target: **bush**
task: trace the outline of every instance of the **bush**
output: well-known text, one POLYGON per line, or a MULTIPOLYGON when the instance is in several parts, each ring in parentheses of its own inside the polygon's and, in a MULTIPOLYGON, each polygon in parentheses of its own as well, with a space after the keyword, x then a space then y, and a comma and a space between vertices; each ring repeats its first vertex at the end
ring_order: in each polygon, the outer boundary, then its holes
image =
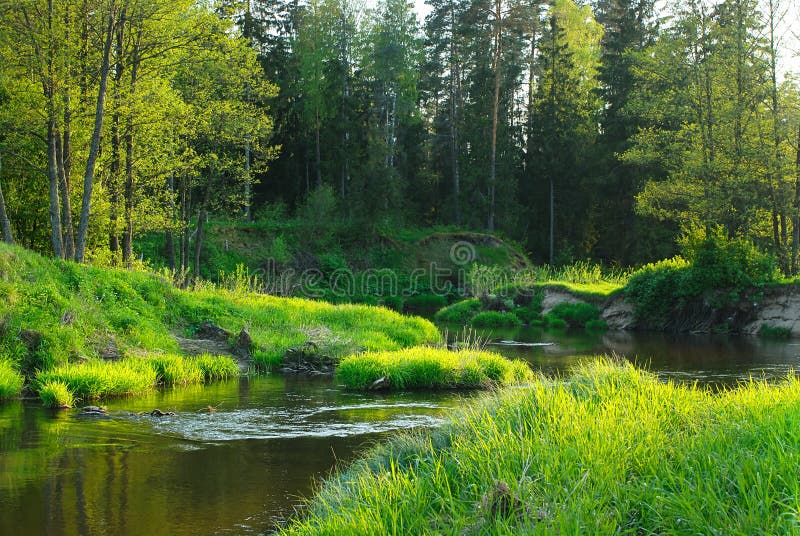
POLYGON ((437 311, 447 305, 447 299, 443 296, 432 294, 416 294, 407 297, 404 301, 404 311, 409 312, 429 312, 437 311))
POLYGON ((481 303, 479 299, 475 298, 470 298, 453 304, 440 310, 434 315, 434 319, 440 322, 467 324, 474 315, 480 311, 481 307, 481 303))
POLYGON ((23 387, 24 379, 22 375, 7 361, 0 361, 0 400, 10 398, 18 395, 23 387))
POLYGON ((61 381, 55 380, 48 381, 41 385, 39 389, 39 395, 45 407, 54 408, 69 408, 73 406, 75 401, 74 397, 67 384, 61 381))
POLYGON ((567 330, 568 326, 567 322, 563 319, 548 313, 543 317, 544 321, 544 325, 549 329, 558 330, 567 330))
POLYGON ((595 319, 587 322, 585 326, 586 331, 604 331, 608 329, 608 324, 604 321, 599 319, 595 319))
POLYGON ((497 311, 484 311, 477 314, 471 319, 470 324, 476 327, 517 327, 522 325, 521 321, 514 313, 497 311))
POLYGON ((738 300, 741 292, 751 288, 759 288, 778 280, 779 274, 773 256, 761 252, 750 242, 744 239, 728 239, 719 228, 707 233, 701 230, 688 233, 680 241, 686 260, 679 257, 647 265, 632 275, 625 289, 626 296, 633 302, 637 317, 661 323, 674 311, 683 307, 687 301, 704 296, 709 297, 715 306, 724 306, 738 300))

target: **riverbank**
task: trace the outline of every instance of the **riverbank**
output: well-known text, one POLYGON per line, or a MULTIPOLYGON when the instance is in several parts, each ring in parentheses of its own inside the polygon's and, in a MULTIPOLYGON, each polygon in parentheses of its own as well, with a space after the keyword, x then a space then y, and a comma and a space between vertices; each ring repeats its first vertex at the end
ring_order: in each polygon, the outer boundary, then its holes
POLYGON ((437 532, 452 534, 696 533, 757 534, 789 534, 797 527, 799 491, 794 473, 800 458, 800 383, 793 377, 778 385, 752 382, 719 394, 664 382, 627 364, 598 361, 578 367, 564 382, 541 378, 527 388, 508 390, 472 403, 436 431, 402 435, 380 446, 343 473, 326 481, 301 518, 286 527, 283 534, 417 534, 437 532))
MULTIPOLYGON (((362 305, 337 305, 296 298, 281 298, 253 293, 246 290, 225 290, 206 283, 189 290, 176 289, 167 278, 146 272, 96 268, 65 261, 49 259, 24 249, 0 243, 0 352, 7 367, 23 376, 28 388, 35 391, 37 376, 48 371, 104 366, 111 371, 110 363, 123 363, 170 356, 221 355, 237 360, 243 369, 265 371, 278 368, 289 353, 296 359, 336 361, 343 356, 366 350, 395 350, 415 345, 439 342, 441 336, 433 324, 421 318, 403 316, 387 309, 362 305)), ((12 378, 6 383, 13 387, 19 383, 12 378)), ((162 382, 171 383, 162 373, 162 382)))

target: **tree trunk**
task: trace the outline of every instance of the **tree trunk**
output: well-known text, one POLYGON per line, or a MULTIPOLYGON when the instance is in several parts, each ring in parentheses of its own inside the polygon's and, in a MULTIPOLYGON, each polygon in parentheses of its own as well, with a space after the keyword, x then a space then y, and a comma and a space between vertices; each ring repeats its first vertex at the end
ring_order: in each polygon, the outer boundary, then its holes
POLYGON ((797 275, 798 271, 798 250, 800 247, 800 126, 798 126, 797 144, 797 148, 795 166, 795 181, 793 225, 793 233, 792 258, 791 262, 793 275, 797 275))
POLYGON ((120 19, 115 34, 115 61, 112 96, 113 100, 113 109, 111 129, 111 151, 110 174, 108 184, 110 203, 109 248, 111 252, 112 259, 115 264, 119 261, 119 252, 120 248, 119 239, 120 185, 122 165, 121 111, 121 88, 125 65, 124 58, 125 18, 126 12, 124 8, 120 14, 120 19))
POLYGON ((103 55, 100 71, 100 78, 94 124, 84 176, 82 206, 75 252, 75 261, 83 262, 86 248, 91 207, 91 200, 96 162, 99 152, 104 112, 104 108, 110 64, 110 54, 116 15, 113 5, 108 16, 108 27, 106 28, 103 55))
POLYGON ((203 228, 207 213, 205 209, 201 209, 198 214, 198 219, 195 234, 194 254, 193 263, 193 276, 195 281, 199 279, 200 275, 200 260, 202 247, 203 233, 203 228))
POLYGON ((54 121, 51 119, 48 126, 48 167, 49 189, 49 198, 50 202, 49 207, 51 230, 51 239, 54 256, 63 258, 62 235, 61 229, 60 208, 58 178, 57 159, 56 155, 57 149, 57 144, 56 137, 59 135, 55 129, 54 121))
MULTIPOLYGON (((63 132, 60 141, 58 158, 59 162, 61 207, 62 239, 65 257, 70 258, 74 257, 75 242, 71 203, 71 188, 70 184, 72 152, 71 141, 71 121, 72 117, 71 102, 71 65, 68 58, 65 68, 64 81, 64 86, 62 94, 63 104, 63 132)), ((71 23, 70 4, 65 3, 65 42, 69 43, 71 23)))
POLYGON ((550 180, 549 213, 549 264, 552 266, 554 262, 554 189, 554 181, 551 173, 550 180))
POLYGON ((459 135, 458 128, 458 107, 460 100, 460 66, 455 34, 458 23, 456 19, 454 3, 450 3, 450 10, 450 99, 450 104, 451 165, 453 184, 454 217, 455 225, 461 226, 460 191, 460 180, 458 160, 459 135))
POLYGON ((165 247, 168 264, 170 271, 174 273, 176 268, 175 259, 175 242, 173 232, 173 227, 175 223, 175 206, 174 191, 175 187, 174 180, 174 173, 170 173, 167 183, 169 194, 170 216, 170 227, 168 227, 165 233, 165 247))
POLYGON ((495 0, 495 47, 493 64, 494 76, 494 90, 492 110, 492 121, 489 188, 489 208, 487 226, 489 231, 493 233, 495 226, 495 203, 497 138, 499 107, 499 99, 501 82, 502 40, 502 0, 495 0))
MULTIPOLYGON (((14 240, 11 225, 7 215, 4 197, 1 182, 0 183, 0 225, 2 228, 3 241, 9 244, 14 244, 14 240)), ((2 171, 2 155, 0 152, 0 175, 2 171)))
POLYGON ((320 125, 319 112, 317 109, 315 112, 315 157, 316 179, 316 187, 319 188, 322 184, 321 161, 320 134, 320 125))
MULTIPOLYGON (((125 136, 126 167, 124 195, 125 201, 125 225, 122 248, 123 262, 126 266, 130 266, 133 258, 132 244, 133 240, 133 218, 135 176, 134 165, 134 130, 132 114, 128 114, 125 136)), ((129 99, 133 98, 136 92, 136 88, 140 58, 139 54, 141 38, 141 31, 138 31, 132 55, 130 88, 129 99)))

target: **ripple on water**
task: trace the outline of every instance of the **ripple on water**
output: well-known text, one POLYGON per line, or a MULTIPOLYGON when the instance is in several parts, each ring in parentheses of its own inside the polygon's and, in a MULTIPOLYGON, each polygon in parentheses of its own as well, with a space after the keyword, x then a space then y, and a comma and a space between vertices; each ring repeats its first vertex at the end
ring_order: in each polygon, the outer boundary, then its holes
POLYGON ((344 437, 385 432, 402 429, 437 426, 442 423, 441 406, 430 403, 398 403, 394 404, 376 404, 327 406, 315 408, 250 408, 216 412, 212 414, 182 413, 160 418, 144 417, 152 421, 152 428, 161 434, 170 435, 193 441, 228 441, 250 439, 305 438, 344 437))

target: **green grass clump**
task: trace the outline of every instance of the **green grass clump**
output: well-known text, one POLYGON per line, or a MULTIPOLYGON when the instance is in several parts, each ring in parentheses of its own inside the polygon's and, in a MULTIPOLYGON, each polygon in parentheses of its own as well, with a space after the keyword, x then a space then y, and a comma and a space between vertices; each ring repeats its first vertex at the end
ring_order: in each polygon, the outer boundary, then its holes
POLYGON ((524 382, 530 379, 532 374, 527 363, 520 361, 512 361, 494 353, 477 350, 467 350, 453 351, 428 347, 418 347, 390 352, 371 352, 349 356, 342 361, 337 370, 337 379, 350 389, 365 389, 381 378, 386 378, 389 389, 447 389, 458 388, 471 389, 524 382))
POLYGON ((793 375, 777 386, 755 381, 718 394, 689 386, 666 383, 631 366, 602 360, 580 366, 565 381, 537 380, 529 387, 504 391, 470 403, 439 430, 404 434, 378 447, 343 474, 330 478, 302 516, 283 530, 286 535, 356 534, 795 534, 798 528, 800 492, 796 476, 800 455, 800 382, 793 375))
POLYGON ((42 372, 37 376, 36 381, 41 386, 56 382, 63 383, 77 397, 84 400, 123 396, 140 395, 153 390, 157 385, 159 378, 156 369, 149 364, 146 360, 138 358, 128 358, 123 360, 110 362, 95 360, 80 364, 68 364, 59 366, 47 371, 42 372))
POLYGON ((470 325, 477 327, 514 327, 521 326, 522 322, 514 313, 502 311, 484 311, 476 314, 470 321, 470 325))
POLYGON ((0 361, 0 400, 17 396, 20 392, 24 383, 24 377, 14 368, 12 364, 6 361, 0 361))
POLYGON ((571 327, 585 327, 587 323, 599 320, 600 312, 594 305, 582 302, 574 303, 563 302, 555 305, 548 314, 550 318, 563 320, 571 327))
POLYGON ((73 406, 75 399, 73 394, 66 383, 58 380, 52 380, 46 382, 39 387, 38 393, 45 407, 54 408, 69 408, 73 406))
POLYGON ((196 359, 182 357, 182 356, 170 354, 163 354, 159 355, 150 355, 146 358, 147 364, 155 370, 157 383, 170 386, 179 385, 186 385, 203 383, 205 378, 204 373, 196 359))
POLYGON ((471 299, 462 300, 440 310, 435 314, 434 319, 439 322, 467 324, 472 317, 480 311, 482 306, 480 300, 476 298, 469 298, 471 299))
POLYGON ((791 329, 785 327, 771 326, 764 324, 762 324, 759 330, 759 336, 766 338, 779 339, 789 339, 791 336, 791 329))
POLYGON ((202 373, 205 382, 229 379, 238 376, 240 372, 239 366, 235 360, 227 356, 213 356, 206 354, 195 358, 196 363, 202 373))

